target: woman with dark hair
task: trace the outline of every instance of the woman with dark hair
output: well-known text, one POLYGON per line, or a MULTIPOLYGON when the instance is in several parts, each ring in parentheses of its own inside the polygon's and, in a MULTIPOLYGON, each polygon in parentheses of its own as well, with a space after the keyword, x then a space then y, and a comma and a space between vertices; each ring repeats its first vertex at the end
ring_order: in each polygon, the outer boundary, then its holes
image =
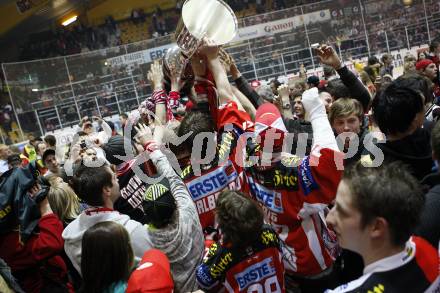
POLYGON ((95 293, 101 292, 110 293, 126 292, 127 283, 134 261, 133 251, 130 243, 130 238, 125 228, 116 222, 107 221, 98 223, 88 229, 84 234, 82 240, 82 254, 81 269, 83 280, 83 285, 80 292, 95 293))
POLYGON ((271 288, 273 292, 285 292, 284 283, 284 267, 282 261, 280 242, 276 233, 271 226, 265 225, 263 212, 257 203, 240 192, 225 190, 219 196, 217 200, 216 216, 222 236, 221 241, 211 245, 205 261, 197 269, 197 280, 201 289, 211 292, 218 292, 224 287, 230 292, 247 292, 248 288, 260 292, 268 292, 263 288, 271 288))

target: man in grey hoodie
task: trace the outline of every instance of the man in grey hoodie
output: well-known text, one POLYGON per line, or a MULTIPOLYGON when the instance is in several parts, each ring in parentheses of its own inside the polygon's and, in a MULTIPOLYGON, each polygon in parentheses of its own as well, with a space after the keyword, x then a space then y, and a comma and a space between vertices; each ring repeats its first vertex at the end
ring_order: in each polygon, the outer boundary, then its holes
POLYGON ((81 165, 76 171, 73 178, 73 188, 77 194, 90 208, 84 211, 64 229, 62 236, 65 242, 64 245, 65 251, 76 270, 81 274, 81 248, 83 233, 90 227, 100 222, 109 221, 114 221, 124 226, 129 233, 135 257, 140 260, 145 251, 153 247, 148 234, 144 227, 138 222, 132 220, 127 216, 113 210, 113 205, 120 195, 119 185, 115 174, 107 164, 99 167, 89 167, 81 165))
POLYGON ((173 169, 167 158, 159 149, 159 145, 162 141, 164 127, 156 126, 154 132, 154 139, 150 129, 146 126, 142 125, 137 128, 139 141, 144 147, 148 156, 156 167, 159 178, 157 183, 148 186, 143 198, 143 207, 145 215, 146 230, 154 248, 159 249, 166 254, 170 262, 172 276, 173 276, 175 292, 192 292, 197 290, 196 269, 202 262, 204 250, 204 236, 195 205, 183 181, 173 169))

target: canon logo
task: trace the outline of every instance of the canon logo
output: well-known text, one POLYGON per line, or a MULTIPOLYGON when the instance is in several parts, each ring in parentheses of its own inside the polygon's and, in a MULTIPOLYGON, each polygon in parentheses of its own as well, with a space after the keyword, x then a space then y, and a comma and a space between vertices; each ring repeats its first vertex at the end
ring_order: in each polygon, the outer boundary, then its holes
POLYGON ((269 33, 273 32, 282 31, 293 28, 293 21, 289 21, 289 22, 273 25, 265 26, 264 30, 269 33))

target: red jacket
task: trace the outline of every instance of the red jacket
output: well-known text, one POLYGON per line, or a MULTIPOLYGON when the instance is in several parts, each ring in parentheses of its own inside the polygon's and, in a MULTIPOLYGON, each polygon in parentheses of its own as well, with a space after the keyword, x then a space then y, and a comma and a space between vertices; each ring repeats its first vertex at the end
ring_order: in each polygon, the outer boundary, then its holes
POLYGON ((66 279, 67 271, 66 265, 60 255, 63 250, 64 242, 61 236, 63 231, 63 225, 58 216, 52 213, 39 219, 39 233, 34 235, 25 243, 21 243, 18 231, 14 231, 4 235, 0 235, 0 258, 3 258, 11 268, 12 272, 25 292, 39 292, 44 284, 43 273, 51 279, 61 282, 66 279))

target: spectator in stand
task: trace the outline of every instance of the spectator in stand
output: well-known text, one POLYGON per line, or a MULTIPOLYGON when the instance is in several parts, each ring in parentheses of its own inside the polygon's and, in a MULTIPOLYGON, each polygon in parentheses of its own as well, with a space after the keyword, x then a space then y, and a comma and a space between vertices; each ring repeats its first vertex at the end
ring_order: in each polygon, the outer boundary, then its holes
POLYGON ((86 230, 82 238, 81 248, 82 252, 81 270, 83 279, 83 284, 80 292, 88 293, 109 292, 119 293, 120 292, 125 292, 127 285, 127 281, 134 264, 134 255, 130 240, 130 236, 125 228, 121 224, 111 221, 105 221, 97 223, 86 230))
POLYGON ((131 18, 132 22, 136 25, 140 22, 140 17, 138 9, 133 9, 131 13, 131 18))
POLYGON ((365 68, 364 66, 364 71, 368 74, 371 80, 371 81, 376 82, 376 78, 377 80, 380 76, 380 72, 382 64, 379 61, 377 57, 373 56, 368 58, 368 64, 365 68))
POLYGON ((56 153, 56 157, 59 163, 60 161, 60 163, 64 162, 64 155, 65 151, 62 147, 58 147, 56 146, 57 144, 56 138, 55 136, 51 134, 47 134, 43 139, 46 144, 48 148, 54 149, 56 153))
POLYGON ((427 58, 426 51, 422 51, 418 53, 418 56, 417 61, 419 61, 423 60, 427 58))
POLYGON ((72 182, 75 193, 90 207, 84 211, 73 221, 65 228, 62 235, 65 241, 65 251, 76 270, 81 273, 81 244, 83 235, 86 230, 97 223, 107 221, 111 221, 122 224, 127 230, 130 236, 135 257, 141 258, 145 250, 152 248, 152 244, 144 227, 138 222, 131 220, 127 215, 123 215, 113 210, 114 203, 120 196, 120 191, 116 176, 109 166, 101 164, 101 167, 89 167, 81 165, 75 170, 72 182))
POLYGON ((40 172, 40 174, 44 176, 47 171, 47 167, 46 169, 42 159, 43 155, 47 148, 47 147, 46 143, 39 141, 41 142, 38 142, 36 147, 37 157, 36 161, 37 167, 40 172))
POLYGON ((244 194, 234 191, 223 191, 218 197, 216 214, 222 236, 221 240, 217 243, 212 244, 203 263, 197 268, 197 280, 200 287, 204 290, 217 292, 226 289, 230 292, 245 292, 253 290, 260 292, 265 292, 269 291, 274 292, 285 292, 284 277, 284 267, 282 261, 281 244, 277 234, 270 225, 264 225, 264 213, 257 203, 244 194), (251 277, 256 267, 262 267, 262 272, 258 278, 251 277), (225 261, 229 265, 224 265, 225 261))
POLYGON ((438 68, 436 64, 430 59, 424 59, 416 63, 416 69, 419 74, 426 77, 427 78, 431 81, 432 81, 434 85, 433 92, 435 98, 436 98, 440 97, 440 88, 438 80, 438 68))
MULTIPOLYGON (((61 234, 63 230, 63 226, 57 215, 53 213, 47 198, 44 198, 38 205, 41 217, 38 223, 39 232, 32 234, 28 240, 24 242, 20 237, 18 230, 7 233, 0 236, 0 258, 4 259, 11 268, 13 276, 17 278, 19 284, 25 292, 31 293, 46 292, 68 292, 69 284, 67 280, 67 272, 66 265, 60 256, 63 251, 63 241, 61 234)), ((33 198, 41 189, 40 185, 36 183, 28 190, 28 195, 33 198)))
POLYGON ((42 156, 43 167, 47 168, 47 172, 43 176, 47 176, 54 175, 61 176, 62 170, 58 161, 56 157, 56 153, 55 150, 51 149, 46 149, 42 156))
POLYGON ((49 134, 45 136, 43 140, 44 140, 44 141, 47 145, 48 148, 52 148, 55 149, 56 147, 56 139, 54 135, 49 134))
POLYGON ((3 144, 0 144, 0 175, 8 170, 8 164, 7 160, 9 155, 12 155, 8 146, 3 144))
POLYGON ((124 128, 125 128, 128 117, 129 116, 125 113, 121 113, 119 117, 119 120, 121 124, 122 133, 124 133, 124 128))
POLYGON ((431 43, 429 47, 430 55, 427 56, 427 58, 431 60, 438 66, 440 63, 440 40, 439 38, 435 38, 431 43))
POLYGON ((274 79, 270 81, 270 87, 274 95, 278 96, 278 92, 277 90, 280 85, 281 87, 281 83, 276 79, 274 79))
POLYGON ((438 69, 433 61, 429 59, 424 59, 422 60, 417 62, 416 65, 416 69, 419 73, 420 74, 427 77, 430 80, 434 82, 437 76, 438 69))
POLYGON ((416 72, 416 68, 415 66, 417 61, 415 57, 413 55, 409 54, 404 57, 404 74, 411 73, 412 73, 416 72))
POLYGON ((393 62, 393 57, 389 54, 384 54, 381 58, 383 65, 380 70, 380 76, 383 77, 384 75, 388 75, 393 76, 393 67, 394 69, 393 62))
POLYGON ((2 112, 2 124, 1 124, 6 133, 12 131, 12 116, 13 114, 12 107, 8 104, 4 106, 2 112))
POLYGON ((403 164, 395 162, 376 168, 366 168, 360 164, 356 164, 345 172, 337 190, 335 205, 327 216, 327 223, 335 230, 340 246, 361 254, 365 264, 364 275, 358 279, 328 292, 367 292, 371 290, 384 292, 385 288, 391 292, 425 292, 438 276, 439 259, 437 251, 426 240, 412 235, 421 215, 424 199, 422 191, 417 181, 407 170, 403 164))

